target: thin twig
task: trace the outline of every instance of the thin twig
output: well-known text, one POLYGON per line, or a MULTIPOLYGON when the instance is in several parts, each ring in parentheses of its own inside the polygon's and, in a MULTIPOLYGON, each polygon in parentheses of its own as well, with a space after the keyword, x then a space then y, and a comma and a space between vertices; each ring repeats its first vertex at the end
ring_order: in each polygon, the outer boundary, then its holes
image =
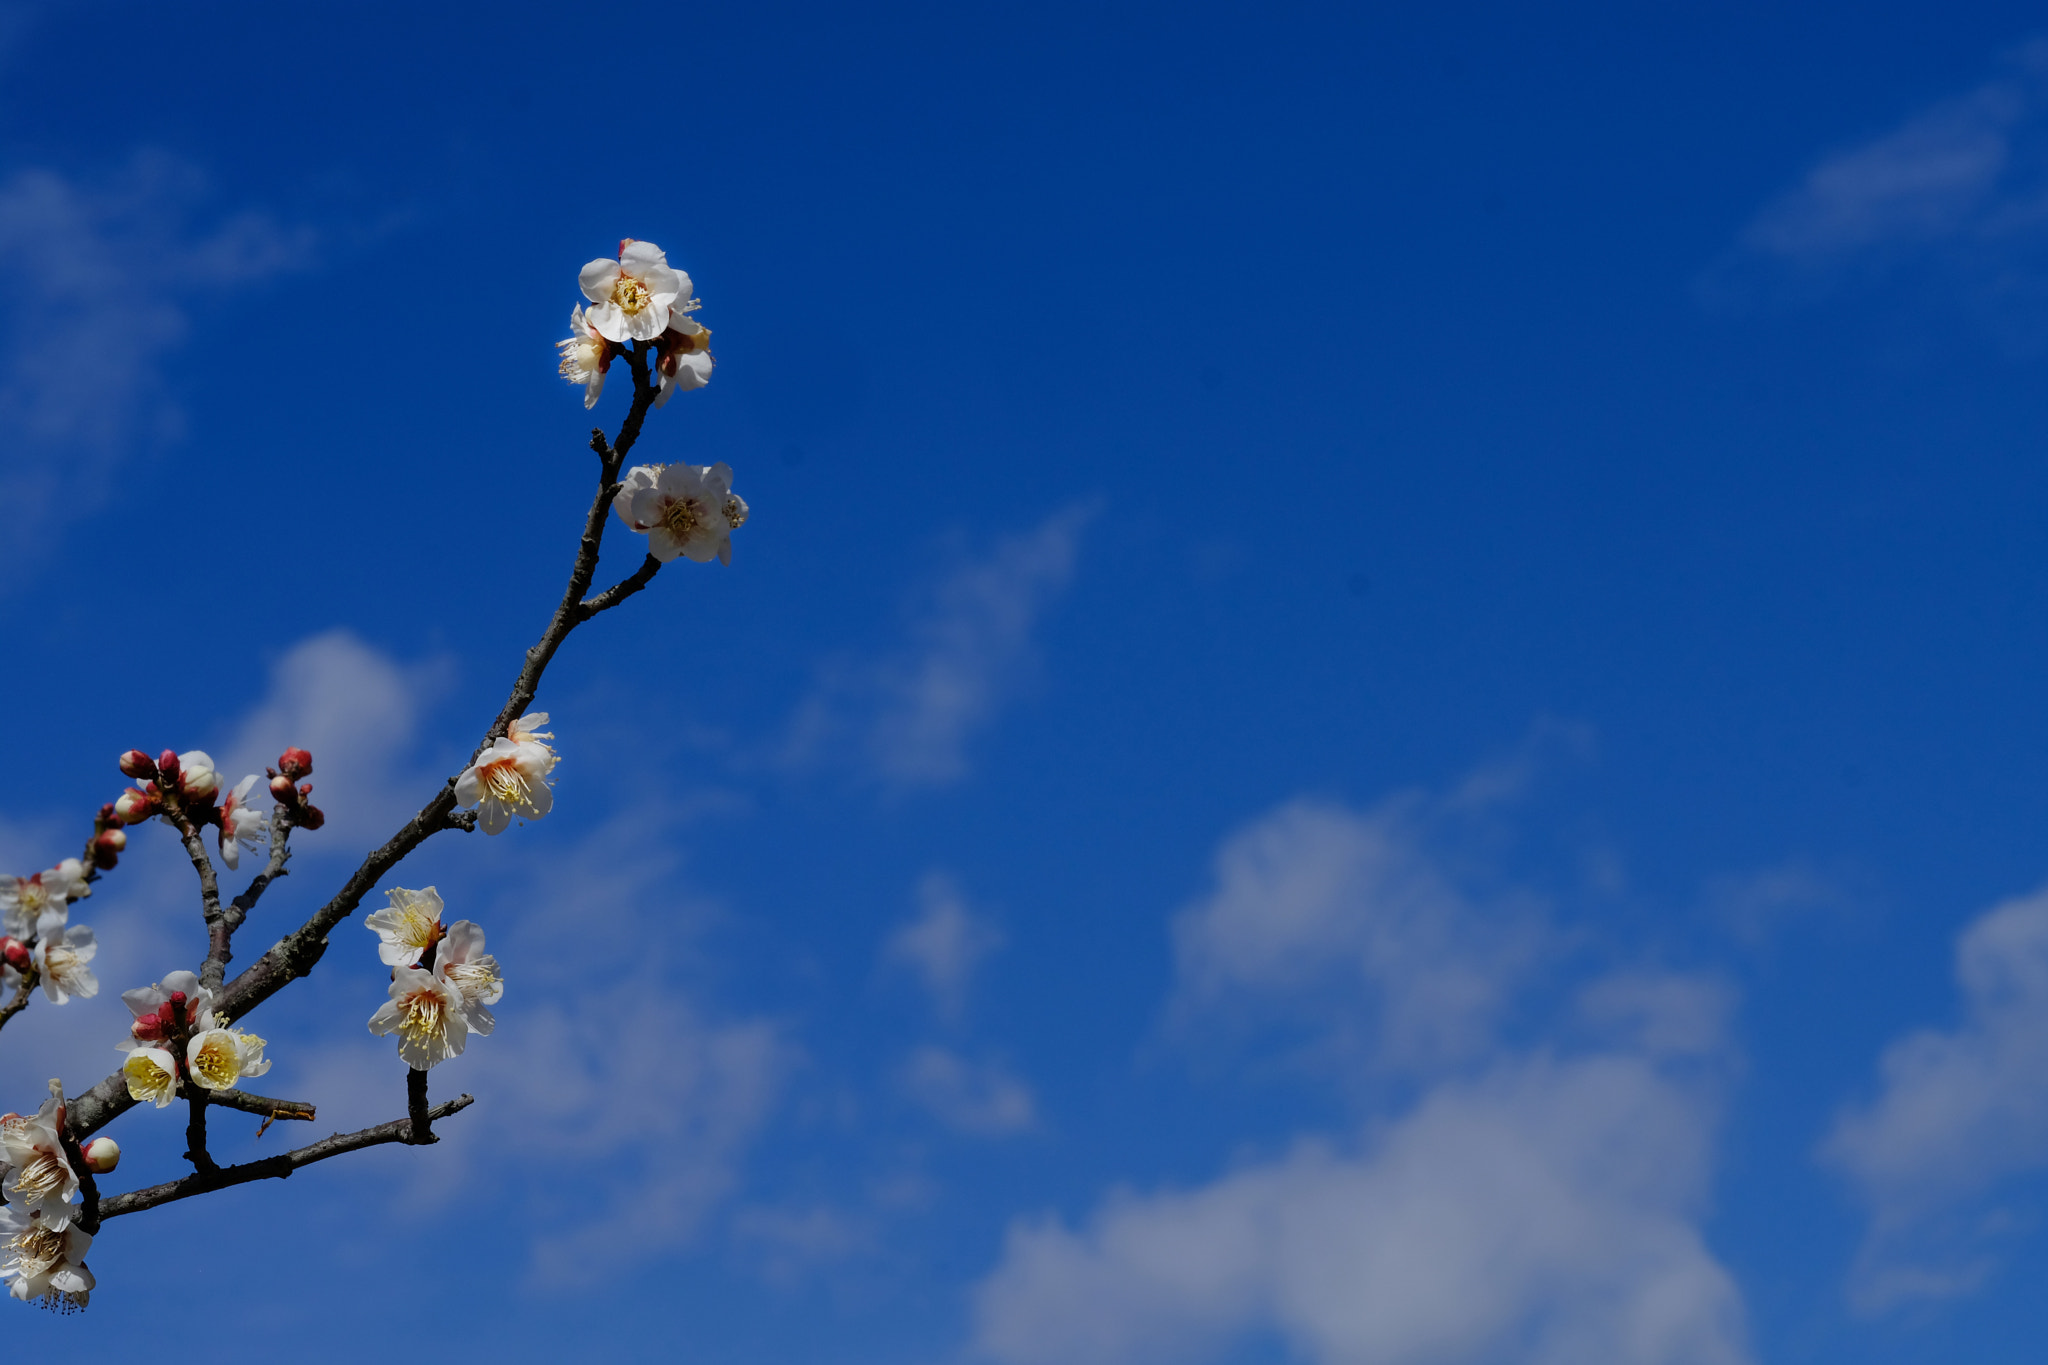
MULTIPOLYGON (((409 1117, 348 1134, 338 1134, 286 1153, 102 1199, 99 1212, 102 1221, 211 1191, 267 1178, 286 1178, 299 1168, 329 1158, 376 1145, 408 1141, 412 1123, 409 1117)), ((474 1100, 467 1093, 431 1109, 429 1120, 443 1119, 469 1106, 474 1100)))
POLYGON ((661 561, 649 553, 633 574, 601 593, 578 603, 578 622, 586 621, 597 614, 616 605, 645 588, 662 566, 661 561))
POLYGON ((287 873, 286 864, 290 857, 289 835, 293 826, 286 806, 279 805, 273 808, 269 829, 270 853, 264 870, 256 875, 241 894, 228 903, 217 921, 209 921, 209 951, 201 972, 201 984, 217 993, 221 988, 227 963, 232 960, 232 938, 271 883, 287 873))
POLYGON ((187 1131, 188 1150, 185 1154, 201 1175, 219 1170, 218 1166, 207 1150, 206 1117, 206 1099, 204 1091, 196 1086, 190 1086, 188 1096, 189 1113, 187 1131))
POLYGON ((222 1089, 206 1092, 207 1102, 213 1105, 230 1108, 271 1119, 314 1121, 316 1117, 316 1105, 306 1102, 274 1099, 238 1089, 222 1089))

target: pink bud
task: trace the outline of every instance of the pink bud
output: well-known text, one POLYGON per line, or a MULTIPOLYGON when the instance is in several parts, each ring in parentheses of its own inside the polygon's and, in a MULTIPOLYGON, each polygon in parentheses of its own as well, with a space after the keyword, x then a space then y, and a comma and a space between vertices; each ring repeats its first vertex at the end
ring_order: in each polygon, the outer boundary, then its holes
POLYGON ((145 752, 138 750, 130 750, 121 755, 119 762, 120 771, 125 775, 137 779, 155 778, 158 773, 157 765, 145 752))
POLYGON ((313 770, 313 758, 309 751, 296 747, 286 748, 278 761, 278 771, 292 780, 302 779, 311 775, 313 770))
POLYGON ((165 781, 175 781, 180 771, 180 764, 176 751, 166 748, 157 759, 158 776, 165 781))
POLYGON ((307 804, 296 814, 295 823, 308 830, 318 830, 324 823, 324 813, 317 807, 307 804))
POLYGON ((159 1014, 154 1012, 134 1020, 131 1026, 131 1035, 139 1041, 155 1041, 163 1038, 165 1025, 159 1014))
POLYGON ((296 791, 291 778, 281 775, 271 777, 269 788, 274 799, 287 805, 296 803, 296 791))
POLYGON ((19 941, 10 937, 4 940, 4 945, 0 945, 0 957, 18 970, 25 970, 32 961, 30 951, 19 941))
POLYGON ((99 821, 104 826, 117 826, 122 823, 117 814, 113 803, 104 803, 99 812, 99 821))
POLYGON ((130 787, 114 802, 115 812, 124 824, 136 824, 157 813, 158 801, 155 792, 130 787))
POLYGON ((102 831, 95 839, 96 846, 116 853, 126 850, 127 838, 124 829, 116 827, 102 831))
POLYGON ((111 1138, 102 1136, 94 1139, 83 1150, 84 1162, 95 1175, 111 1173, 119 1163, 121 1152, 117 1143, 111 1138))

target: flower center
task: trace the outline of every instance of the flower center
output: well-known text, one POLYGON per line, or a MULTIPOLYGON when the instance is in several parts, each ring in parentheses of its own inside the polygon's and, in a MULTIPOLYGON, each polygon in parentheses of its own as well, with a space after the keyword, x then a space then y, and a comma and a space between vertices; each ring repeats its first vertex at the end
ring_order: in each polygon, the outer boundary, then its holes
POLYGON ((529 784, 513 762, 505 761, 490 765, 483 770, 481 777, 491 800, 516 809, 531 810, 533 806, 529 784))
POLYGON ((669 503, 663 512, 662 524, 678 541, 687 540, 703 523, 702 506, 694 499, 684 498, 669 503))
POLYGON ((23 1195, 29 1203, 33 1203, 61 1190, 70 1174, 68 1165, 59 1160, 54 1153, 38 1150, 32 1158, 21 1167, 14 1188, 23 1195))
POLYGON ((475 1000, 487 994, 500 979, 494 968, 480 963, 451 964, 446 970, 446 975, 467 1000, 475 1000))
POLYGON ((240 1050, 231 1038, 217 1035, 207 1039, 190 1063, 192 1070, 212 1089, 230 1088, 240 1076, 240 1050))
POLYGON ((748 508, 737 496, 728 496, 724 505, 723 511, 729 524, 734 530, 744 525, 748 516, 748 508))
POLYGON ((408 1040, 418 1042, 437 1038, 442 1034, 444 1009, 441 997, 433 992, 421 992, 409 998, 402 1007, 401 1033, 408 1040))
POLYGON ((644 311, 651 303, 651 293, 641 280, 622 274, 615 283, 611 297, 612 301, 624 313, 630 316, 644 311))

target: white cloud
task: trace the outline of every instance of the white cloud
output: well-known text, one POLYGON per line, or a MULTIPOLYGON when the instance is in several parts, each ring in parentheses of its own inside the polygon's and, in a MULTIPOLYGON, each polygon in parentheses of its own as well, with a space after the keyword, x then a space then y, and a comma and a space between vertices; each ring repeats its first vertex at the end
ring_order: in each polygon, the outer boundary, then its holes
POLYGON ((1183 1021, 1199 1013, 1243 1009, 1310 1015, 1331 1030, 1370 1034, 1369 1050, 1391 1065, 1426 1066, 1473 1054, 1490 1043, 1495 1020, 1540 942, 1541 932, 1527 906, 1508 898, 1481 908, 1427 850, 1428 831, 1439 817, 1429 803, 1413 797, 1394 799, 1364 813, 1313 800, 1291 802, 1230 836, 1216 855, 1214 891, 1179 914, 1173 925, 1180 985, 1174 1011, 1183 1021))
POLYGON ((190 330, 192 305, 202 297, 309 265, 312 237, 252 211, 204 221, 205 178, 185 161, 145 152, 117 171, 80 183, 46 170, 22 170, 0 184, 0 440, 0 505, 10 509, 9 538, 18 550, 39 539, 51 516, 75 515, 101 500, 106 473, 135 441, 175 435, 179 414, 163 389, 159 362, 190 330))
POLYGON ((920 913, 917 918, 899 927, 885 945, 884 960, 907 966, 919 976, 943 1018, 956 1019, 963 1013, 970 977, 980 962, 1002 945, 1003 937, 991 922, 969 909, 952 879, 941 872, 929 873, 919 886, 920 913))
POLYGON ((1599 1056, 1565 1062, 1538 1057, 1433 1090, 1411 1113, 1347 1153, 1311 1142, 1190 1191, 1113 1195, 1079 1232, 1050 1219, 1012 1227, 999 1267, 975 1292, 973 1345, 979 1356, 1016 1365, 1129 1365, 1209 1359, 1251 1335, 1277 1334, 1315 1365, 1446 1365, 1514 1359, 1538 1365, 1729 1365, 1748 1360, 1739 1292, 1702 1242, 1694 1222, 1707 1180, 1711 1115, 1708 1104, 1637 1057, 1599 1056))
POLYGON ((430 798, 446 775, 426 773, 415 761, 422 707, 440 688, 448 667, 442 661, 405 666, 346 630, 332 630, 299 642, 272 665, 267 691, 215 755, 229 782, 273 764, 286 746, 302 747, 314 755, 313 800, 329 819, 320 831, 304 836, 325 846, 369 839, 381 841, 430 798))
POLYGON ((1916 1031, 1886 1047, 1880 1064, 1881 1088, 1873 1103, 1842 1114, 1823 1150, 1827 1159, 1856 1183, 1871 1215, 1870 1231, 1851 1278, 1852 1298, 1874 1311, 1904 1300, 1955 1295, 1977 1288, 1992 1267, 1985 1234, 1998 1221, 1981 1218, 1981 1199, 2016 1174, 2048 1168, 2048 889, 1996 907, 1965 928, 1956 947, 1956 974, 1963 994, 1964 1021, 1954 1029, 1916 1031))
POLYGON ((994 1061, 972 1062, 943 1047, 928 1044, 914 1051, 899 1077, 906 1093, 949 1127, 962 1133, 978 1136, 1004 1136, 1034 1128, 1037 1118, 1035 1098, 1029 1086, 994 1061))
POLYGON ((967 773, 967 742, 1017 691, 1034 667, 1033 633, 1046 607, 1069 585, 1083 529, 1095 510, 1081 505, 1058 512, 1029 533, 1003 538, 986 556, 966 562, 938 584, 912 620, 904 645, 883 657, 835 663, 795 716, 786 752, 792 762, 806 762, 834 752, 846 754, 883 783, 901 787, 934 786, 956 781, 967 773))

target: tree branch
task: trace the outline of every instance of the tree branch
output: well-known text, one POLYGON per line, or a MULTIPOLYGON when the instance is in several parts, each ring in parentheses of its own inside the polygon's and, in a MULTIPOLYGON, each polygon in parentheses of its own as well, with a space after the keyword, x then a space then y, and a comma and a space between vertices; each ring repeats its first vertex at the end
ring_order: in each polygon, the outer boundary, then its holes
MULTIPOLYGON (((299 1168, 322 1160, 377 1145, 408 1141, 412 1126, 409 1117, 348 1134, 339 1134, 286 1153, 107 1198, 100 1201, 99 1214, 102 1221, 199 1194, 267 1178, 287 1178, 299 1168)), ((433 1108, 428 1115, 430 1121, 447 1117, 469 1106, 474 1100, 467 1093, 433 1108)))
MULTIPOLYGON (((221 991, 216 1009, 238 1021, 292 981, 311 972, 326 951, 330 931, 350 915, 381 878, 433 834, 451 828, 474 829, 474 813, 456 813, 453 776, 433 798, 392 837, 366 857, 337 893, 299 928, 281 939, 221 991)), ((634 397, 615 441, 607 443, 599 430, 591 442, 601 461, 599 486, 589 509, 567 588, 540 640, 529 649, 506 704, 470 757, 472 762, 531 706, 544 672, 563 640, 586 616, 580 611, 596 570, 611 503, 619 490, 618 474, 659 391, 647 361, 648 349, 642 344, 622 355, 634 374, 634 397)), ((136 1103, 128 1094, 124 1076, 117 1070, 70 1103, 70 1130, 81 1141, 136 1103)), ((196 850, 195 867, 205 862, 204 848, 193 839, 187 851, 196 850)), ((210 863, 203 864, 202 887, 211 875, 210 863)))
POLYGON ((223 1089, 206 1092, 207 1103, 273 1119, 313 1121, 316 1117, 316 1107, 313 1103, 274 1099, 238 1089, 223 1089))
POLYGON ((227 963, 232 960, 231 939, 271 883, 286 873, 286 864, 290 858, 289 833, 293 827, 287 807, 280 805, 273 808, 269 832, 270 851, 265 869, 254 877, 248 887, 225 907, 217 920, 209 920, 209 951, 200 973, 202 986, 217 992, 221 989, 227 963))

